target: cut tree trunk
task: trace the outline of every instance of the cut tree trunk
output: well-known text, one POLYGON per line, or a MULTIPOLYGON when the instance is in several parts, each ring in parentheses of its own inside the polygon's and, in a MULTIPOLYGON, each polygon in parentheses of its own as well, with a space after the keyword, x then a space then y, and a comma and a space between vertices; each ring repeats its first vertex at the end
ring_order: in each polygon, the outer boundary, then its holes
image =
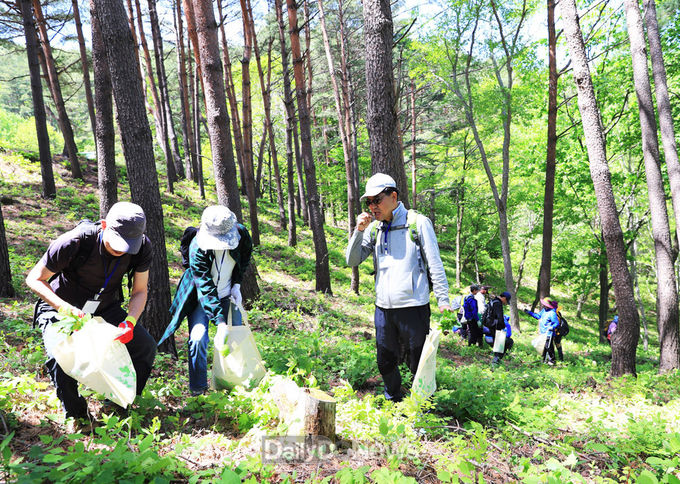
POLYGON ((336 400, 321 390, 313 388, 300 388, 294 381, 279 377, 272 385, 270 392, 279 409, 280 417, 288 428, 288 435, 301 437, 314 436, 324 436, 334 441, 336 434, 335 428, 336 406, 336 400))

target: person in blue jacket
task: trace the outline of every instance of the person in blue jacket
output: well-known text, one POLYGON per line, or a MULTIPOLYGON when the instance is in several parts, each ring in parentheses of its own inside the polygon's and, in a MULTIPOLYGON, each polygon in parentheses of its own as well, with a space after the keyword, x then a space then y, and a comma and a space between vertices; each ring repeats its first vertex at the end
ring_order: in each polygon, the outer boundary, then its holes
MULTIPOLYGON (((511 337, 512 333, 509 316, 504 315, 505 331, 506 335, 506 339, 503 353, 494 353, 494 357, 492 361, 493 364, 498 364, 502 358, 514 345, 514 341, 511 337)), ((495 342, 495 331, 491 331, 487 326, 483 326, 482 331, 483 329, 484 337, 486 343, 493 347, 495 342)))
POLYGON ((206 208, 203 212, 199 229, 189 246, 189 266, 180 280, 174 299, 170 308, 171 320, 161 340, 159 345, 176 330, 184 318, 188 319, 189 333, 189 389, 193 395, 200 395, 208 389, 207 372, 208 325, 210 321, 217 325, 215 341, 224 342, 228 334, 229 311, 232 316, 232 326, 242 325, 240 310, 242 299, 240 286, 244 273, 250 262, 252 253, 252 240, 245 226, 237 222, 235 214, 223 205, 214 205, 206 208))
POLYGON ((543 361, 547 364, 551 366, 555 364, 555 343, 556 329, 561 325, 556 311, 558 303, 548 297, 541 299, 542 310, 538 313, 534 313, 528 309, 523 310, 528 315, 539 320, 539 333, 543 334, 547 334, 546 344, 543 353, 543 361))
POLYGON ((466 295, 463 301, 462 308, 463 313, 461 321, 463 321, 467 328, 468 346, 479 345, 479 347, 483 347, 483 334, 479 322, 479 314, 476 296, 480 289, 478 285, 474 284, 470 286, 470 293, 466 295))

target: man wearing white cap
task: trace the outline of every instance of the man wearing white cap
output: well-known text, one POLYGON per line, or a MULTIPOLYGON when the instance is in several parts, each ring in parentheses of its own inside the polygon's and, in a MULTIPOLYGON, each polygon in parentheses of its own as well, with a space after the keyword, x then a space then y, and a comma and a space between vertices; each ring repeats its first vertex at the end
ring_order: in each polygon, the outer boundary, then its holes
MULTIPOLYGON (((126 345, 135 369, 137 378, 137 395, 141 393, 150 374, 156 352, 156 343, 144 327, 135 324, 146 306, 149 269, 152 259, 152 245, 145 233, 146 225, 145 214, 140 206, 129 202, 118 202, 111 207, 105 219, 97 223, 84 221, 52 242, 43 256, 26 277, 26 284, 41 298, 36 307, 34 322, 44 334, 47 327, 59 319, 58 311, 69 313, 82 317, 86 313, 101 317, 106 321, 125 330, 124 334, 116 338, 126 345), (126 273, 131 274, 133 278, 127 312, 122 308, 120 297, 122 279, 126 273)), ((54 357, 48 354, 47 368, 67 416, 79 419, 89 419, 87 401, 79 394, 77 381, 64 373, 54 357)))
POLYGON ((376 330, 377 364, 385 385, 384 395, 388 400, 399 401, 404 397, 401 391, 401 376, 398 368, 400 347, 400 340, 406 341, 409 353, 408 365, 412 373, 416 372, 425 340, 430 328, 430 280, 440 311, 450 311, 447 281, 432 223, 428 218, 413 211, 408 211, 398 199, 398 193, 394 179, 387 174, 377 173, 367 181, 365 193, 361 198, 372 213, 365 212, 359 215, 356 229, 349 242, 346 253, 346 261, 349 266, 357 266, 370 255, 374 255, 376 303, 374 321, 376 330))
MULTIPOLYGON (((242 304, 240 286, 244 273, 250 262, 252 251, 252 240, 245 226, 237 222, 235 214, 223 205, 214 205, 206 208, 203 212, 200 226, 189 246, 189 264, 179 283, 171 308, 171 321, 159 343, 159 345, 174 332, 185 317, 188 321, 189 331, 189 389, 193 395, 203 394, 208 388, 207 371, 208 325, 211 321, 218 326, 215 341, 224 341, 228 332, 228 319, 231 311, 233 326, 242 324, 239 308, 242 304)), ((188 228, 183 237, 191 236, 191 228, 188 228)))

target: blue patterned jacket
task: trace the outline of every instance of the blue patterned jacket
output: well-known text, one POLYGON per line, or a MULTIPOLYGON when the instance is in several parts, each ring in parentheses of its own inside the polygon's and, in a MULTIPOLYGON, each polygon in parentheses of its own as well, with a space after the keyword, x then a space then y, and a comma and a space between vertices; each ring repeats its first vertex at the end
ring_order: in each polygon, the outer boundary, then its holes
MULTIPOLYGON (((211 268, 214 261, 214 250, 203 251, 199 248, 195 237, 191 243, 189 251, 190 266, 184 273, 179 281, 176 293, 170 308, 171 320, 158 345, 174 333, 184 319, 195 310, 199 300, 210 321, 216 324, 227 321, 226 316, 223 312, 215 285, 211 275, 211 268)), ((241 283, 244 273, 250 262, 252 253, 252 240, 246 228, 241 224, 237 224, 240 239, 237 247, 228 253, 236 261, 231 276, 232 285, 241 283)))

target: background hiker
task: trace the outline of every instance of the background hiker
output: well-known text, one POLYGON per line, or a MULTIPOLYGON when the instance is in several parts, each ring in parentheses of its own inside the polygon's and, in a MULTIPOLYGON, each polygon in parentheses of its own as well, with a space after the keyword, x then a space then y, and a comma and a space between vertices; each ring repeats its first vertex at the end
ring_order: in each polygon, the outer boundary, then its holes
MULTIPOLYGON (((495 353, 493 358, 492 363, 495 364, 499 363, 501 358, 513 347, 515 341, 511 338, 512 332, 509 317, 510 316, 504 315, 505 331, 505 343, 503 348, 503 352, 495 353)), ((486 326, 483 326, 484 337, 487 344, 493 347, 495 342, 496 335, 496 331, 492 331, 491 329, 486 326)))
POLYGON ((182 246, 188 244, 188 266, 181 279, 170 309, 171 321, 159 343, 159 345, 175 331, 185 317, 188 321, 189 337, 188 345, 189 387, 193 396, 203 393, 208 389, 207 372, 207 351, 209 340, 208 326, 210 321, 217 325, 215 341, 224 342, 228 334, 228 315, 231 310, 233 325, 242 325, 239 307, 243 304, 240 286, 244 273, 251 260, 252 248, 252 240, 245 226, 237 222, 235 214, 223 205, 214 205, 206 208, 202 213, 200 229, 187 228, 183 237, 182 246))
MULTIPOLYGON (((507 305, 511 299, 511 294, 506 291, 497 296, 491 297, 489 303, 482 316, 482 325, 489 329, 491 334, 492 332, 495 337, 495 331, 500 331, 505 330, 505 318, 503 312, 503 305, 507 305)), ((505 353, 505 349, 503 352, 494 352, 492 363, 497 364, 505 353)))
POLYGON ((483 334, 479 320, 479 315, 476 297, 479 291, 479 286, 474 284, 470 286, 470 292, 464 299, 462 310, 463 310, 463 319, 467 325, 468 343, 469 347, 475 344, 482 348, 483 344, 483 334))
POLYGON ((543 361, 549 365, 554 365, 555 361, 555 350, 554 348, 556 336, 556 329, 561 325, 556 310, 558 305, 556 301, 551 300, 548 296, 540 300, 543 308, 539 313, 534 313, 528 309, 524 309, 525 313, 534 318, 539 320, 539 334, 547 334, 545 346, 543 353, 543 361))
POLYGON ((384 395, 389 400, 398 401, 402 399, 401 377, 398 367, 400 344, 400 338, 406 341, 409 353, 408 366, 412 373, 416 372, 425 339, 430 327, 430 297, 429 276, 440 311, 450 311, 447 281, 432 223, 428 218, 413 211, 408 211, 398 199, 398 193, 394 179, 386 174, 378 173, 369 178, 362 199, 372 214, 365 212, 359 215, 356 228, 349 242, 346 252, 346 261, 349 266, 357 266, 369 256, 373 256, 375 268, 376 305, 374 319, 376 331, 377 363, 385 385, 384 395))
MULTIPOLYGON (((143 326, 136 324, 144 309, 147 299, 147 285, 152 256, 152 244, 144 233, 146 226, 145 214, 140 206, 127 202, 118 202, 111 207, 105 219, 95 223, 84 221, 72 230, 61 235, 51 243, 43 256, 28 274, 25 282, 40 298, 35 311, 34 322, 41 330, 44 336, 46 328, 60 319, 59 310, 82 317, 86 313, 101 317, 109 323, 125 329, 125 333, 117 339, 126 345, 137 375, 137 395, 141 393, 150 374, 156 352, 156 343, 143 326), (122 280, 126 272, 132 276, 132 283, 127 311, 121 308, 122 280)), ((90 419, 87 402, 78 392, 78 382, 63 371, 53 356, 48 354, 47 369, 67 416, 79 419, 90 419)))

